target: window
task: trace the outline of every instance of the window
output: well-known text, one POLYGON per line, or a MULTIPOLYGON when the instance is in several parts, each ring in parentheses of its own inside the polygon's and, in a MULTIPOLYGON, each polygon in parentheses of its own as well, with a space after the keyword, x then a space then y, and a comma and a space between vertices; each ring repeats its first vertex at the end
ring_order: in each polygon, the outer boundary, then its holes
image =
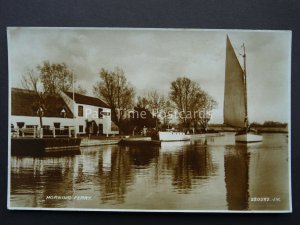
POLYGON ((99 133, 102 134, 103 134, 103 124, 99 124, 98 127, 99 133))
POLYGON ((82 133, 83 131, 83 125, 79 125, 79 132, 82 133))
POLYGON ((79 117, 83 117, 83 106, 78 106, 78 115, 79 117))
POLYGON ((50 126, 48 125, 43 125, 43 129, 46 130, 50 130, 50 126))
POLYGON ((103 112, 102 114, 103 110, 102 108, 98 108, 98 118, 103 118, 103 112))
POLYGON ((36 125, 27 125, 24 127, 29 128, 36 128, 38 126, 36 125))
POLYGON ((57 123, 55 123, 54 121, 54 126, 56 129, 60 128, 60 123, 55 122, 57 123))
POLYGON ((20 128, 23 128, 25 124, 24 122, 17 122, 17 126, 20 128))

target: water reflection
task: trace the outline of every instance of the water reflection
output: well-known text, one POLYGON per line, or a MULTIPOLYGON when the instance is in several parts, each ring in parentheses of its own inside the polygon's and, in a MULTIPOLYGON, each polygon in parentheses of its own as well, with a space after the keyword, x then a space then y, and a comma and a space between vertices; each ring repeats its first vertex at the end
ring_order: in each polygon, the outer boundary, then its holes
POLYGON ((99 161, 98 179, 102 195, 100 195, 101 202, 105 202, 113 200, 117 203, 123 203, 124 201, 128 186, 132 183, 134 178, 133 174, 133 170, 131 166, 131 158, 128 152, 128 148, 124 147, 119 148, 118 146, 113 146, 110 151, 103 151, 105 157, 102 156, 99 161))
POLYGON ((98 147, 82 148, 80 155, 59 157, 11 157, 11 207, 40 207, 55 208, 66 207, 70 208, 161 209, 240 210, 271 209, 287 209, 289 204, 288 193, 288 156, 286 139, 279 135, 264 137, 264 143, 256 145, 235 145, 233 135, 194 140, 190 142, 163 143, 161 147, 130 147, 111 145, 98 147), (279 196, 283 202, 268 204, 259 204, 248 201, 251 197, 268 195, 279 196), (92 196, 92 200, 87 202, 70 200, 77 195, 92 196), (55 200, 46 198, 50 196, 66 196, 71 198, 55 200), (282 178, 277 179, 278 175, 282 178))
MULTIPOLYGON (((70 157, 56 158, 49 158, 41 160, 40 158, 25 158, 15 157, 12 159, 11 184, 11 188, 12 192, 19 196, 21 196, 22 206, 29 205, 33 207, 40 207, 42 203, 46 207, 55 207, 55 202, 46 202, 45 200, 47 195, 61 195, 61 193, 65 193, 67 195, 71 194, 73 185, 72 186, 73 181, 72 178, 75 171, 73 169, 75 165, 74 158, 70 157)), ((60 204, 65 205, 63 201, 60 204)))
POLYGON ((211 153, 208 149, 208 146, 204 143, 199 144, 195 143, 191 143, 187 142, 187 143, 178 144, 178 151, 176 155, 169 150, 173 148, 171 146, 162 146, 162 152, 163 164, 168 171, 172 170, 172 184, 176 190, 180 193, 188 193, 192 190, 193 184, 198 185, 202 182, 201 180, 209 179, 212 174, 214 174, 217 168, 217 164, 212 161, 211 153))
POLYGON ((127 151, 128 151, 130 156, 132 165, 134 165, 135 168, 147 168, 153 160, 157 161, 156 159, 158 158, 159 154, 159 148, 144 146, 143 148, 135 147, 131 147, 130 150, 127 146, 127 151))
POLYGON ((227 196, 228 210, 244 210, 248 209, 248 205, 249 191, 248 193, 249 185, 249 161, 250 155, 247 150, 247 144, 241 145, 237 149, 236 146, 226 146, 224 158, 225 176, 225 180, 227 193, 226 198, 227 196))

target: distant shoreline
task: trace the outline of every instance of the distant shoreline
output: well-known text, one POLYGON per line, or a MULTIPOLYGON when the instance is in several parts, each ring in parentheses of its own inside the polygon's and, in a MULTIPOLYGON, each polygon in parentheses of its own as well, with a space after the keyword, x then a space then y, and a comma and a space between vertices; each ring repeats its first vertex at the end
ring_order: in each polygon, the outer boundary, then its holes
MULTIPOLYGON (((288 133, 288 126, 284 125, 270 126, 259 125, 257 126, 252 126, 250 127, 256 130, 261 133, 288 133)), ((211 124, 213 125, 208 125, 208 128, 216 131, 227 132, 235 132, 238 130, 235 128, 229 127, 225 125, 221 124, 211 124)))

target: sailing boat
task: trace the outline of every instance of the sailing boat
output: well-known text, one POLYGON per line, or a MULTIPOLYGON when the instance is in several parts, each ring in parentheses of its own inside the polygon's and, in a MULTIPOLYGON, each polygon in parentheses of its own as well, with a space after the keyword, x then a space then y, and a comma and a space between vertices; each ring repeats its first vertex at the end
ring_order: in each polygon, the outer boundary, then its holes
POLYGON ((250 130, 248 118, 247 99, 246 59, 245 46, 243 43, 243 55, 244 68, 242 68, 240 64, 230 41, 229 37, 227 35, 226 52, 226 57, 225 80, 224 107, 224 124, 241 129, 235 136, 236 142, 242 142, 246 143, 255 142, 262 142, 262 136, 253 131, 250 130))

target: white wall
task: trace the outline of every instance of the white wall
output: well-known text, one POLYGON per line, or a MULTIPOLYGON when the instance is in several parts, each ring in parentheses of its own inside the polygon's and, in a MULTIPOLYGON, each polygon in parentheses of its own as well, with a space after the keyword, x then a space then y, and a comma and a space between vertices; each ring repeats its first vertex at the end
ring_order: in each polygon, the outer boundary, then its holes
MULTIPOLYGON (((27 125, 33 125, 40 126, 40 119, 38 116, 34 117, 28 116, 17 116, 14 115, 10 116, 10 121, 16 128, 18 122, 23 122, 25 123, 24 127, 27 125)), ((57 117, 43 117, 42 120, 43 125, 53 127, 54 125, 54 123, 60 123, 60 125, 61 127, 66 126, 74 126, 74 122, 73 119, 57 117)))
MULTIPOLYGON (((42 120, 43 126, 48 126, 53 127, 55 122, 56 123, 60 123, 60 127, 69 126, 74 126, 74 123, 76 128, 76 132, 80 134, 84 134, 85 133, 86 123, 86 118, 84 117, 79 117, 75 118, 75 122, 72 118, 51 117, 43 117, 42 120), (79 133, 79 126, 82 125, 83 127, 83 132, 79 133)), ((34 125, 39 127, 40 125, 40 118, 36 116, 37 117, 25 116, 18 116, 13 115, 9 117, 11 118, 10 119, 11 125, 12 123, 16 129, 18 121, 19 122, 24 122, 24 127, 26 127, 26 125, 34 125)), ((108 134, 117 134, 113 131, 111 131, 111 122, 110 117, 106 117, 108 118, 98 119, 94 119, 98 126, 100 122, 102 125, 103 123, 103 132, 105 135, 108 131, 108 134)), ((91 121, 91 119, 88 120, 91 121)))
POLYGON ((98 118, 98 109, 101 108, 103 109, 103 112, 109 112, 109 115, 111 115, 111 109, 94 106, 85 104, 80 104, 74 103, 73 99, 72 99, 64 93, 60 93, 65 102, 68 106, 75 116, 76 126, 76 132, 80 134, 81 133, 85 133, 86 125, 86 120, 90 121, 94 120, 95 121, 97 125, 102 124, 103 124, 103 131, 99 131, 104 133, 105 134, 116 134, 116 132, 115 131, 111 131, 111 116, 105 116, 102 118, 98 118), (78 105, 83 106, 83 115, 82 117, 78 116, 78 105), (83 127, 83 132, 79 132, 79 126, 82 125, 83 127))
MULTIPOLYGON (((76 103, 75 106, 75 112, 76 122, 77 120, 79 124, 84 124, 84 131, 85 133, 86 124, 86 120, 90 121, 89 122, 94 120, 95 121, 97 125, 102 124, 103 126, 103 131, 100 131, 100 132, 111 134, 111 116, 103 116, 103 118, 99 118, 98 115, 98 111, 100 107, 92 106, 91 105, 79 104, 76 103), (78 108, 79 106, 83 106, 83 116, 78 116, 78 108)), ((111 110, 106 108, 102 108, 103 110, 103 112, 111 113, 111 110)))

